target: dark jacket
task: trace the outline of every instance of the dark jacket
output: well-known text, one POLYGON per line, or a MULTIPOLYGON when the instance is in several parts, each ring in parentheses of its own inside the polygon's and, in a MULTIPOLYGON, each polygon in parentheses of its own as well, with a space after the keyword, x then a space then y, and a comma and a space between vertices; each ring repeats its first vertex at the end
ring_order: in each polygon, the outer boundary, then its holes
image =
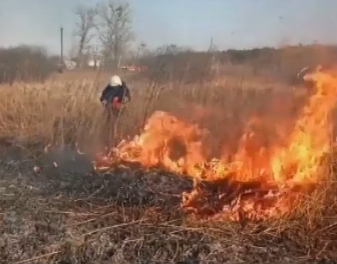
POLYGON ((101 94, 100 101, 106 100, 109 105, 112 102, 113 98, 117 97, 119 103, 122 103, 125 96, 130 102, 131 98, 130 92, 129 90, 125 83, 123 81, 123 84, 124 85, 115 87, 111 86, 108 84, 101 94))

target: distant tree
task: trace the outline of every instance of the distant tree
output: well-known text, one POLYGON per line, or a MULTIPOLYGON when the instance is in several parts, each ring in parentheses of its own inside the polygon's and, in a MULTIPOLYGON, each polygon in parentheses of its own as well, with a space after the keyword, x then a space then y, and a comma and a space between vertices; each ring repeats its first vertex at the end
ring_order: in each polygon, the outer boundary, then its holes
POLYGON ((170 45, 164 45, 157 48, 156 53, 156 54, 161 55, 177 55, 179 54, 192 52, 192 49, 188 47, 184 47, 173 44, 168 44, 170 45))
POLYGON ((95 7, 89 7, 82 5, 78 5, 74 11, 76 16, 77 16, 78 20, 76 24, 75 34, 78 38, 78 43, 77 62, 79 67, 83 66, 83 58, 85 51, 88 47, 89 42, 90 42, 93 36, 92 32, 95 27, 95 18, 97 13, 95 7))
POLYGON ((6 48, 0 48, 0 83, 12 83, 15 81, 42 81, 46 79, 51 73, 56 71, 57 61, 57 57, 49 57, 45 48, 44 47, 36 46, 21 45, 21 46, 6 48))
POLYGON ((98 4, 98 22, 96 25, 97 30, 99 39, 103 48, 103 54, 106 59, 114 62, 114 66, 120 66, 123 54, 124 54, 134 37, 132 29, 131 9, 128 3, 119 1, 110 0, 110 1, 104 3, 98 4))
POLYGON ((137 50, 137 57, 140 58, 144 56, 145 55, 147 46, 146 43, 142 42, 138 45, 137 50))

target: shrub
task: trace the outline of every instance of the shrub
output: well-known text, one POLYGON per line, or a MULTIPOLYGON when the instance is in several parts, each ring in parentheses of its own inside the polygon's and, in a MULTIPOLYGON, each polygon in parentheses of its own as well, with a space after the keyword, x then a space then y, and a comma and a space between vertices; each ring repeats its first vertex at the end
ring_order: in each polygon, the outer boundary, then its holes
POLYGON ((0 51, 0 83, 9 83, 11 84, 15 81, 42 81, 46 79, 50 74, 56 70, 56 66, 55 59, 49 57, 44 49, 40 47, 32 46, 17 46, 19 47, 1 48, 0 51))

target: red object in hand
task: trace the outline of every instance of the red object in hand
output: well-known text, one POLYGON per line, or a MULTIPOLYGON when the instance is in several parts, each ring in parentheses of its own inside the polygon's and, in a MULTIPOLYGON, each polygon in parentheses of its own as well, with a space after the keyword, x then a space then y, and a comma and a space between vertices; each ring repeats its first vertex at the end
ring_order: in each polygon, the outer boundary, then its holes
POLYGON ((117 108, 117 109, 121 108, 121 104, 122 103, 118 102, 118 97, 114 97, 112 102, 112 106, 113 108, 117 108))

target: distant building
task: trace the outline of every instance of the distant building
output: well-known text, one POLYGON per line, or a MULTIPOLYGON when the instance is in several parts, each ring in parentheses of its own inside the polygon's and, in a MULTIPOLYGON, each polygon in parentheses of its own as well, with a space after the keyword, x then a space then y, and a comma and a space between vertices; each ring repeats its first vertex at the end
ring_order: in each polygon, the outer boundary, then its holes
POLYGON ((67 70, 72 70, 76 68, 77 64, 75 61, 69 59, 65 59, 63 60, 64 66, 67 70))
POLYGON ((118 68, 128 71, 133 71, 131 72, 139 71, 143 71, 147 70, 147 66, 135 65, 129 65, 125 66, 122 66, 118 68))
POLYGON ((102 65, 101 60, 99 59, 89 59, 87 62, 87 66, 90 67, 94 68, 99 67, 102 65))

